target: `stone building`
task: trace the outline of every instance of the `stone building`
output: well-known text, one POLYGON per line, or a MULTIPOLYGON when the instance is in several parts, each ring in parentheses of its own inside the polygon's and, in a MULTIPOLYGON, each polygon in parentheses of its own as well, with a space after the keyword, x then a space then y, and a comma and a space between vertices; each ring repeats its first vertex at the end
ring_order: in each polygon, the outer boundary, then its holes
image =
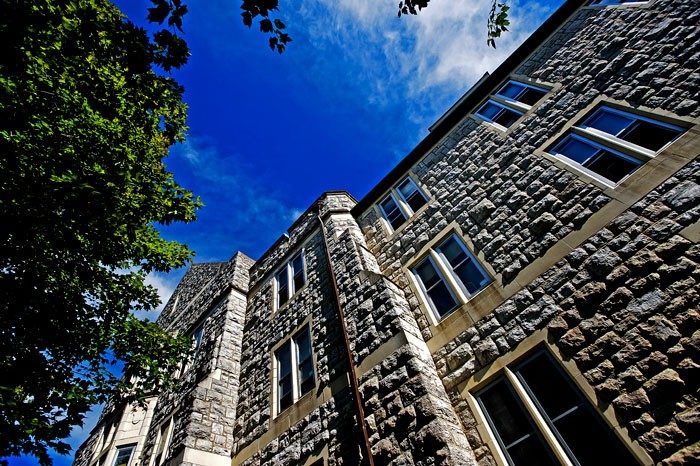
POLYGON ((163 328, 193 337, 197 354, 182 365, 180 390, 155 395, 145 408, 111 406, 77 455, 75 465, 352 465, 361 464, 540 465, 700 464, 699 354, 700 348, 700 227, 700 73, 700 3, 689 0, 566 2, 491 74, 484 77, 430 128, 428 136, 359 202, 346 192, 324 192, 257 261, 237 252, 229 262, 192 265, 158 319, 163 328))

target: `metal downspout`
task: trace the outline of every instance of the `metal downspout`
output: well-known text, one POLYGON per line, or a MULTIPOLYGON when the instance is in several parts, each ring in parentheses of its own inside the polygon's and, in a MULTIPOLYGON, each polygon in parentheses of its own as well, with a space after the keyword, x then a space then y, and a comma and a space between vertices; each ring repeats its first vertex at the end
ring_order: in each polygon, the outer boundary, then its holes
POLYGON ((330 252, 328 242, 326 235, 326 228, 320 214, 320 204, 317 217, 320 223, 322 232, 328 270, 330 277, 334 295, 334 301, 337 314, 340 324, 345 350, 345 355, 349 370, 349 375, 355 409, 363 440, 362 450, 367 462, 368 466, 374 466, 373 458, 361 399, 354 361, 348 335, 344 312, 340 304, 340 298, 335 274, 332 266, 330 252))

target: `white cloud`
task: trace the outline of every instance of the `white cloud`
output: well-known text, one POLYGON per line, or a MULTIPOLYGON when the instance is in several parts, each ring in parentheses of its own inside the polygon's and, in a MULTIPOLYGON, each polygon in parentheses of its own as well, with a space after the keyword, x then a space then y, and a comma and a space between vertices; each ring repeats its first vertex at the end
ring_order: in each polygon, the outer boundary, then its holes
POLYGON ((396 16, 398 2, 387 0, 308 0, 300 3, 299 10, 290 23, 298 29, 303 24, 305 37, 313 46, 318 57, 311 71, 316 76, 339 87, 342 91, 358 93, 371 105, 385 105, 403 101, 414 120, 425 124, 425 119, 442 112, 486 72, 494 70, 546 17, 551 8, 536 1, 526 2, 511 2, 510 19, 512 28, 497 40, 497 50, 486 45, 487 19, 491 4, 491 0, 434 0, 416 16, 396 16), (332 70, 338 58, 346 65, 332 70), (329 60, 327 54, 333 54, 334 58, 329 60))

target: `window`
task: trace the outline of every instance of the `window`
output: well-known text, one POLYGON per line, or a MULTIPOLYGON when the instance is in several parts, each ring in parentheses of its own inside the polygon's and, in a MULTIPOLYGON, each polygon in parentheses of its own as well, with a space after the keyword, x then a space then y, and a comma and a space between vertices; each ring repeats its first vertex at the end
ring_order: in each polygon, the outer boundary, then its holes
POLYGON ((478 405, 497 440, 501 452, 511 466, 528 465, 557 465, 562 463, 556 459, 564 457, 577 466, 595 466, 603 464, 613 464, 617 466, 634 465, 639 464, 604 422, 579 390, 546 350, 539 350, 515 367, 504 369, 505 374, 498 377, 487 386, 475 394, 478 405))
POLYGON ((429 254, 412 269, 413 273, 416 278, 425 297, 438 320, 455 309, 491 282, 491 278, 456 234, 452 234, 444 241, 430 250, 429 254))
POLYGON ((275 351, 274 358, 277 381, 276 386, 276 402, 275 410, 278 414, 293 404, 304 394, 310 391, 315 385, 314 368, 311 341, 310 330, 307 325, 275 351))
POLYGON ((391 191, 385 198, 380 201, 379 206, 382 214, 393 230, 395 230, 403 224, 423 206, 427 203, 427 198, 410 177, 408 177, 391 190, 391 191))
POLYGON ((285 264, 281 270, 275 275, 276 291, 276 308, 279 309, 298 291, 305 285, 307 277, 305 267, 304 251, 302 249, 292 260, 285 264))
POLYGON ((129 445, 125 446, 118 447, 116 457, 113 466, 129 466, 133 453, 135 449, 135 445, 129 445))
POLYGON ((539 87, 513 80, 509 80, 476 111, 476 115, 504 130, 511 126, 547 93, 547 90, 539 87))
POLYGON ((552 155, 562 158, 568 163, 595 177, 614 185, 621 181, 682 133, 684 128, 605 106, 601 106, 585 117, 580 125, 575 126, 553 145, 549 150, 552 155))
POLYGON ((594 0, 589 4, 599 6, 619 5, 623 4, 646 3, 648 0, 594 0))
POLYGON ((172 417, 160 426, 157 442, 157 447, 153 459, 152 466, 160 466, 165 463, 167 457, 174 426, 174 417, 172 417))

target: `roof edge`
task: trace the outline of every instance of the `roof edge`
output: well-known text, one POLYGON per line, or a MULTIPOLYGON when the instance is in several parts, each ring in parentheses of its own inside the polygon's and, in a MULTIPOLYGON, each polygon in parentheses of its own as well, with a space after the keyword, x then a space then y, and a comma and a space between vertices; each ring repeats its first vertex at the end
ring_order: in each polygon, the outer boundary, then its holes
POLYGON ((463 96, 434 124, 426 137, 410 152, 356 204, 352 211, 353 216, 357 217, 369 208, 382 194, 388 190, 417 162, 434 146, 441 140, 471 112, 469 111, 482 100, 518 66, 536 47, 540 45, 582 6, 588 1, 586 0, 567 0, 548 18, 510 55, 488 76, 480 80, 463 96))

